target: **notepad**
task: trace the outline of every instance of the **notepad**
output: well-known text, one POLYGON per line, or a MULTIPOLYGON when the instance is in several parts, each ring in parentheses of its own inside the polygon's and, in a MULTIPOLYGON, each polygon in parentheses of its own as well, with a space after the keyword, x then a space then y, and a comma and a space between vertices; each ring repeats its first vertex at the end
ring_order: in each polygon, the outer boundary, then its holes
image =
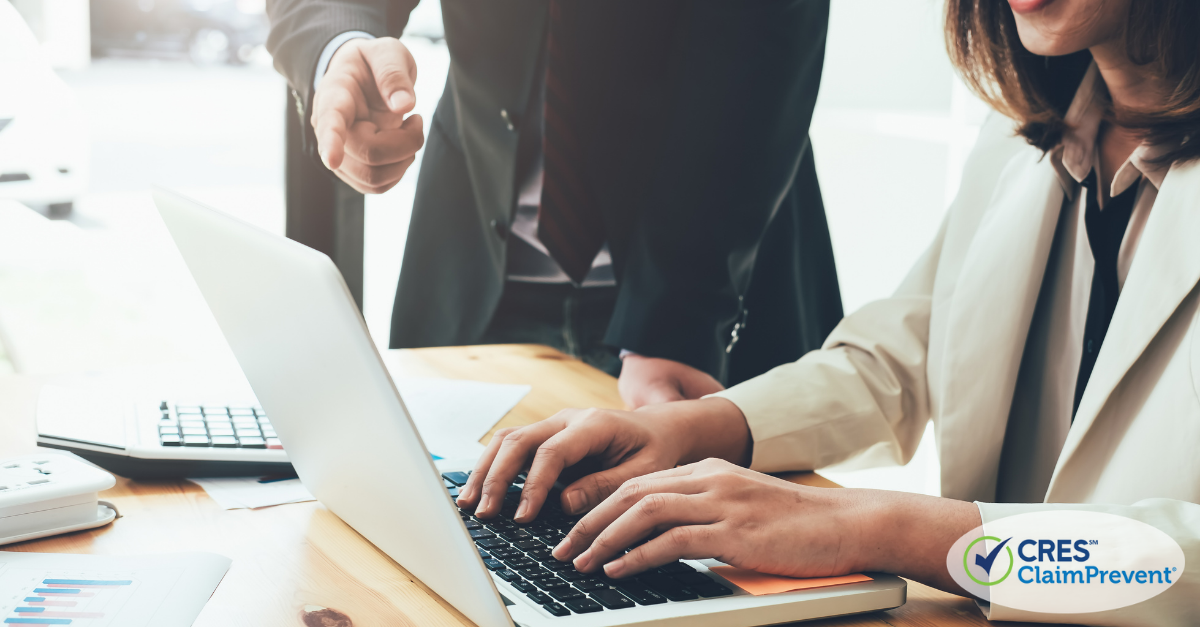
POLYGON ((872 581, 871 577, 861 574, 853 574, 840 576, 819 578, 794 578, 767 574, 731 566, 717 566, 710 568, 710 571, 724 578, 742 590, 756 596, 806 589, 872 581))

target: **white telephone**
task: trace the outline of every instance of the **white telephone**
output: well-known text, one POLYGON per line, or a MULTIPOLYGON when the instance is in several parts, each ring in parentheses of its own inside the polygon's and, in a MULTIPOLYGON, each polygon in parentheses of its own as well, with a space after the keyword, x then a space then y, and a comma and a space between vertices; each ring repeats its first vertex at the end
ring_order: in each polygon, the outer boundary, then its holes
POLYGON ((115 477, 69 454, 42 453, 35 455, 0 460, 0 545, 8 544, 106 525, 118 516, 115 506, 98 500, 98 492, 115 486, 115 477))

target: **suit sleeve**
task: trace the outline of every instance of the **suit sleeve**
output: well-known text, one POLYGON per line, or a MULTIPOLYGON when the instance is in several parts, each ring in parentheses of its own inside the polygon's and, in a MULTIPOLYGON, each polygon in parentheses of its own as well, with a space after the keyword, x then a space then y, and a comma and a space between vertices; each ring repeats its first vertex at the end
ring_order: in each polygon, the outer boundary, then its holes
MULTIPOLYGON (((990 603, 980 602, 981 608, 990 620, 1083 624, 1107 627, 1131 627, 1149 625, 1161 627, 1182 627, 1196 624, 1196 617, 1200 615, 1200 570, 1193 566, 1200 562, 1200 505, 1178 500, 1157 498, 1145 500, 1129 505, 1037 503, 1033 504, 1000 504, 978 503, 985 532, 990 522, 1016 515, 1041 511, 1072 510, 1094 511, 1118 515, 1148 524, 1165 533, 1177 542, 1183 550, 1185 565, 1172 586, 1160 594, 1131 606, 1117 609, 1083 614, 1061 613, 1050 614, 1029 612, 1007 607, 995 602, 990 603)), ((1077 537, 1089 537, 1088 529, 1080 528, 1077 537)), ((1029 537, 1037 537, 1037 529, 1032 529, 1029 537)))
POLYGON ((275 67, 287 80, 296 103, 295 114, 300 116, 301 127, 304 131, 304 151, 316 159, 316 142, 311 123, 314 75, 319 56, 329 42, 341 33, 352 31, 364 31, 377 37, 401 35, 407 22, 408 16, 418 0, 277 0, 267 0, 267 11, 271 26, 266 47, 272 55, 275 67))
POLYGON ((791 186, 808 145, 808 130, 820 81, 828 18, 828 0, 774 0, 767 2, 695 1, 680 34, 678 80, 664 145, 669 147, 656 165, 656 176, 629 242, 614 313, 604 342, 645 355, 678 360, 723 379, 727 370, 729 334, 742 312, 741 299, 747 292, 758 248, 768 225, 791 186))

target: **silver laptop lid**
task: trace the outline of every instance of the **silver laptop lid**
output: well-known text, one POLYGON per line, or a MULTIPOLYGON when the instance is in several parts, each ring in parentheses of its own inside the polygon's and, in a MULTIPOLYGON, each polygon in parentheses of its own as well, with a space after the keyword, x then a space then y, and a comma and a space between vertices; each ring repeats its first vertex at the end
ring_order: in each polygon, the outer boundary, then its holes
POLYGON ((154 191, 157 208, 261 404, 272 421, 302 482, 324 505, 481 627, 509 626, 513 624, 372 341, 339 271, 326 255, 167 191, 154 191))

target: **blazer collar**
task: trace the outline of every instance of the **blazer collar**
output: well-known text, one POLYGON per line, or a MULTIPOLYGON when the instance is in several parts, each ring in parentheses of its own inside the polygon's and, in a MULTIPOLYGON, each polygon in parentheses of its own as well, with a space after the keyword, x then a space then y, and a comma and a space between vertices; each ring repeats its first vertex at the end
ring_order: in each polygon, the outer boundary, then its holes
POLYGON ((943 362, 941 380, 947 382, 942 391, 938 442, 943 467, 942 495, 967 500, 994 500, 998 465, 1022 356, 1065 195, 1053 165, 1032 148, 1015 156, 999 179, 995 193, 976 230, 955 285, 955 294, 947 318, 946 345, 950 347, 943 362))
POLYGON ((1078 500, 1087 495, 1068 494, 1063 478, 1071 467, 1079 463, 1079 453, 1098 421, 1100 413, 1121 381, 1182 302, 1200 281, 1200 248, 1195 242, 1200 226, 1200 163, 1193 162, 1185 165, 1173 165, 1167 173, 1148 220, 1094 369, 1061 453, 1047 493, 1047 501, 1078 500))

